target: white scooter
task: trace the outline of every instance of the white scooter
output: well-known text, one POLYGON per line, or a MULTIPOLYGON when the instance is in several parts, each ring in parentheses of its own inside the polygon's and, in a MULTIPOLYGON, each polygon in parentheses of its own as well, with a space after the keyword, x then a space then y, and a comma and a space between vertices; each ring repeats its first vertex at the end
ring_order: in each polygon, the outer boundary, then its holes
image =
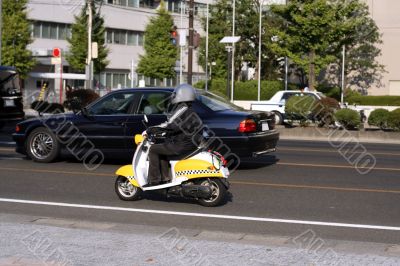
POLYGON ((225 201, 229 187, 229 183, 227 180, 229 173, 225 160, 218 152, 208 151, 200 147, 195 151, 190 154, 181 156, 181 158, 171 158, 169 162, 170 170, 171 182, 164 184, 143 187, 148 183, 148 169, 149 165, 148 158, 148 154, 151 146, 155 141, 155 136, 148 135, 146 138, 139 134, 135 136, 135 142, 137 146, 133 159, 132 165, 126 165, 119 168, 116 172, 117 178, 115 184, 115 190, 120 199, 125 200, 137 200, 141 198, 141 194, 146 191, 165 190, 168 196, 178 196, 186 198, 196 199, 201 205, 209 207, 220 205, 225 201))

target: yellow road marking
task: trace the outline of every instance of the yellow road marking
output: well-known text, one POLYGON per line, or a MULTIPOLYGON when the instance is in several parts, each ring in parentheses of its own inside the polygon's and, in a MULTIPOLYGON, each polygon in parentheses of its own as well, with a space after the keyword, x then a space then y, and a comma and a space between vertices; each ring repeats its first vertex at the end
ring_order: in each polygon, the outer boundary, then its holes
MULTIPOLYGON (((282 150, 283 151, 290 151, 309 152, 316 152, 335 153, 339 153, 338 150, 334 150, 318 149, 310 149, 304 148, 306 149, 287 148, 279 148, 278 146, 278 151, 282 150)), ((381 155, 396 156, 400 156, 400 153, 394 153, 376 152, 369 152, 370 154, 375 155, 381 155)), ((352 152, 352 154, 360 154, 364 152, 362 152, 352 152)))
POLYGON ((384 193, 391 193, 400 194, 400 190, 393 190, 375 189, 353 188, 334 187, 330 186, 322 186, 300 185, 286 184, 268 183, 264 183, 236 181, 230 181, 230 183, 235 184, 249 185, 260 186, 279 187, 282 188, 298 188, 307 189, 328 190, 348 191, 357 192, 363 192, 384 193))
POLYGON ((80 175, 100 176, 111 176, 114 174, 112 173, 109 174, 105 173, 88 172, 70 171, 59 171, 55 170, 37 169, 30 169, 16 168, 4 167, 0 167, 0 170, 20 171, 25 172, 45 173, 65 174, 80 175))
MULTIPOLYGON (((400 194, 400 191, 396 190, 373 189, 355 188, 348 188, 328 186, 320 186, 304 185, 282 184, 272 183, 254 182, 234 181, 230 181, 230 183, 235 184, 247 185, 258 186, 264 186, 286 188, 313 189, 320 190, 333 190, 340 191, 359 192, 382 193, 389 193, 400 194)), ((102 176, 106 176, 113 177, 113 173, 97 173, 73 171, 62 171, 39 169, 24 169, 4 167, 0 167, 0 170, 21 171, 26 172, 47 173, 64 174, 79 175, 102 176)))
MULTIPOLYGON (((316 164, 296 163, 292 163, 278 162, 275 164, 280 165, 296 166, 307 167, 318 167, 335 168, 339 168, 352 169, 357 167, 350 165, 338 165, 320 164, 316 164)), ((373 167, 372 170, 392 171, 400 171, 400 168, 395 168, 377 167, 373 167)), ((363 169, 368 169, 368 167, 358 167, 356 168, 363 169)))
POLYGON ((13 151, 14 153, 15 149, 11 148, 0 148, 0 151, 8 151, 6 152, 13 151))

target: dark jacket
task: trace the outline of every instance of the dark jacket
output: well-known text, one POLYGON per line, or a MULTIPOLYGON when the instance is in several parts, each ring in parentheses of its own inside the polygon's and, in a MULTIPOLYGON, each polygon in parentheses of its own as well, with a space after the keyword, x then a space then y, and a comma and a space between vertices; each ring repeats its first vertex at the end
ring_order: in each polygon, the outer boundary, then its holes
POLYGON ((181 150, 184 151, 196 149, 196 145, 192 138, 196 139, 196 136, 202 132, 203 126, 202 121, 195 111, 192 108, 191 104, 182 103, 177 105, 172 106, 171 109, 170 115, 168 115, 168 121, 158 126, 164 128, 167 133, 167 137, 166 144, 173 144, 177 150, 181 150))

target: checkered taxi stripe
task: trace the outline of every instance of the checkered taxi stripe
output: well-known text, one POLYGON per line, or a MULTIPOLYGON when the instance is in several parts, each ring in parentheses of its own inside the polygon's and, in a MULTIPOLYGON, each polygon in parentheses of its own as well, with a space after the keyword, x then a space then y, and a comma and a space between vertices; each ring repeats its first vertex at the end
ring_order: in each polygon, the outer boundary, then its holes
POLYGON ((188 170, 184 171, 180 171, 176 172, 176 175, 179 176, 191 175, 200 174, 218 174, 219 172, 219 170, 188 170))

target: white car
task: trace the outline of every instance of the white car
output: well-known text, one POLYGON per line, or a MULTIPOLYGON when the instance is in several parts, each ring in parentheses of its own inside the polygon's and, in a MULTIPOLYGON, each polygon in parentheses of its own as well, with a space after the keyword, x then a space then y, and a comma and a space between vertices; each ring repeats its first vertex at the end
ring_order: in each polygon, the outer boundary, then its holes
POLYGON ((275 113, 275 120, 277 125, 282 124, 285 118, 285 104, 288 99, 293 96, 311 96, 318 100, 322 98, 327 97, 323 93, 315 91, 308 91, 292 90, 287 91, 278 91, 270 100, 266 101, 261 101, 253 102, 249 105, 251 110, 267 111, 275 113))

